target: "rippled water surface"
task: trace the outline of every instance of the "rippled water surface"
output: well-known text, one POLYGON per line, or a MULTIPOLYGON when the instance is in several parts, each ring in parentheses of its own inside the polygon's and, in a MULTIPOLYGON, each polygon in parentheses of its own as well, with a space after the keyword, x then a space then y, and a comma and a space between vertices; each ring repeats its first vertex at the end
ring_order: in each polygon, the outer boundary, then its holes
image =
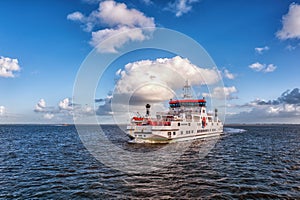
MULTIPOLYGON (((193 142, 180 158, 169 165, 159 170, 145 173, 128 173, 109 168, 95 159, 83 145, 74 126, 13 125, 0 125, 0 199, 7 199, 102 199, 122 199, 126 198, 149 199, 187 198, 196 199, 200 198, 209 199, 247 199, 251 198, 274 199, 300 199, 300 125, 244 126, 227 128, 227 133, 219 139, 212 150, 203 158, 199 157, 199 150, 203 141, 193 142), (241 133, 240 129, 247 130, 241 133)), ((118 127, 106 125, 103 129, 114 144, 128 151, 154 151, 162 147, 155 145, 137 145, 127 144, 127 138, 118 127)))

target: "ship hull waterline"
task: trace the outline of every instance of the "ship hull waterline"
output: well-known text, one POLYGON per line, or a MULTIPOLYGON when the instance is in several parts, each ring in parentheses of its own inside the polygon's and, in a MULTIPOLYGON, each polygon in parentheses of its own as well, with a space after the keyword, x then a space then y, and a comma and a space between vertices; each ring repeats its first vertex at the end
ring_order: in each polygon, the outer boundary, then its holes
MULTIPOLYGON (((128 141, 128 143, 133 144, 149 143, 150 144, 166 144, 178 142, 183 142, 188 141, 199 140, 209 138, 217 138, 223 135, 224 134, 223 131, 219 130, 221 131, 209 132, 204 134, 192 135, 179 137, 173 138, 164 137, 159 135, 155 135, 150 132, 146 133, 147 132, 140 132, 140 134, 148 135, 150 135, 149 136, 145 138, 141 138, 135 137, 130 134, 128 134, 128 135, 131 140, 128 141)), ((135 132, 135 134, 139 134, 138 132, 135 132)))

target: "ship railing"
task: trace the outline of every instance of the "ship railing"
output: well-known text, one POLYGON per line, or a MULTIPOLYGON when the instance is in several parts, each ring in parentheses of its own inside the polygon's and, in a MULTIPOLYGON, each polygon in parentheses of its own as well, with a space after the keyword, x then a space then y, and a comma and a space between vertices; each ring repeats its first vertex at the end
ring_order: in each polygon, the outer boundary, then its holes
POLYGON ((155 126, 171 126, 171 122, 169 121, 148 121, 148 125, 155 126))

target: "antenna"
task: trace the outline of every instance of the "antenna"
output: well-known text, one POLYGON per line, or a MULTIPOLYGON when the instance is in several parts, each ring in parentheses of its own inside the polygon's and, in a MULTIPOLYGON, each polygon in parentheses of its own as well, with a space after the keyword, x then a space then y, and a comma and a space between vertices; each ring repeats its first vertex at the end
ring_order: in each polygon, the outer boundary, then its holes
POLYGON ((186 99, 191 99, 192 97, 191 87, 188 82, 188 81, 187 79, 183 88, 183 98, 186 99))

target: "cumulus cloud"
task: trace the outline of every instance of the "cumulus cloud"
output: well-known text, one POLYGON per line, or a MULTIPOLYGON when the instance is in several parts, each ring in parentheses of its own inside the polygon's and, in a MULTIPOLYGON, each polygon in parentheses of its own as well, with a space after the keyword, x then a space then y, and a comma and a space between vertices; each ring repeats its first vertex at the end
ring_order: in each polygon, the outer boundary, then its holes
POLYGON ((187 79, 191 85, 195 86, 216 84, 220 80, 219 71, 216 69, 208 69, 199 67, 190 62, 187 58, 183 58, 179 56, 169 58, 158 58, 154 60, 142 60, 126 64, 124 68, 117 70, 116 75, 118 79, 116 83, 114 93, 109 95, 105 98, 95 99, 95 102, 100 104, 96 112, 99 115, 110 115, 112 114, 117 115, 117 111, 124 112, 134 112, 139 111, 144 112, 145 108, 144 107, 146 103, 150 103, 152 112, 166 109, 164 103, 172 98, 182 98, 175 93, 179 94, 187 79))
POLYGON ((174 2, 170 3, 169 2, 168 10, 169 10, 175 13, 176 17, 179 17, 191 11, 192 9, 192 4, 197 2, 200 0, 175 0, 174 2))
POLYGON ((243 105, 240 107, 255 107, 267 105, 272 105, 287 104, 291 104, 300 105, 300 92, 299 88, 295 88, 291 91, 292 90, 287 90, 281 94, 281 96, 276 99, 272 100, 270 100, 256 99, 252 101, 249 103, 243 105))
POLYGON ((97 50, 101 53, 109 52, 110 53, 117 53, 119 48, 123 46, 126 43, 132 41, 142 41, 150 37, 141 29, 131 28, 125 26, 123 27, 109 29, 105 29, 93 32, 92 33, 92 38, 90 42, 91 45, 97 48, 97 50), (102 42, 106 45, 101 45, 101 48, 96 46, 102 42), (110 40, 106 40, 106 39, 110 38, 110 40))
POLYGON ((70 120, 72 116, 76 117, 81 116, 87 116, 91 115, 95 113, 94 109, 91 106, 87 105, 81 105, 71 102, 73 101, 69 98, 64 98, 64 99, 58 102, 57 106, 47 106, 46 102, 44 99, 40 99, 36 105, 35 104, 34 112, 43 114, 43 118, 48 120, 56 118, 57 119, 62 119, 60 120, 66 119, 70 120))
POLYGON ((255 71, 259 72, 263 72, 267 73, 272 72, 276 70, 277 66, 276 66, 273 64, 267 64, 269 65, 258 63, 260 62, 255 62, 257 63, 254 63, 250 65, 249 64, 249 68, 250 68, 255 71))
POLYGON ((36 105, 35 104, 35 108, 34 111, 37 112, 44 112, 46 108, 46 103, 44 99, 40 99, 36 105))
POLYGON ((231 80, 235 79, 235 75, 229 72, 229 70, 225 69, 224 69, 223 73, 223 77, 228 78, 226 79, 231 79, 231 80))
POLYGON ((255 50, 257 53, 262 54, 266 51, 268 51, 270 48, 267 46, 263 47, 256 47, 255 50))
POLYGON ((154 18, 148 17, 141 12, 135 9, 129 9, 125 3, 118 3, 112 0, 113 1, 104 1, 99 4, 99 9, 92 12, 87 16, 84 16, 82 13, 77 11, 68 15, 67 19, 74 21, 82 22, 85 31, 92 32, 92 38, 90 44, 94 47, 96 47, 99 52, 104 53, 104 52, 113 53, 117 52, 117 49, 121 47, 126 43, 132 41, 142 41, 149 38, 152 32, 151 30, 145 31, 138 28, 154 28, 155 26, 154 18), (98 47, 100 43, 113 36, 113 38, 102 45, 102 48, 98 47), (104 27, 101 29, 96 27, 104 27), (99 30, 94 30, 95 28, 99 30))
POLYGON ((6 108, 4 106, 0 106, 0 116, 4 116, 6 112, 6 108))
POLYGON ((226 98, 228 100, 237 99, 237 96, 233 96, 232 94, 237 92, 237 90, 235 86, 230 86, 232 87, 218 87, 214 88, 214 89, 212 93, 203 93, 202 95, 205 97, 215 98, 218 99, 222 99, 226 98))
POLYGON ((263 71, 267 73, 272 72, 276 70, 277 66, 276 66, 273 64, 268 64, 267 66, 263 71))
POLYGON ((72 110, 73 109, 72 104, 70 98, 67 98, 63 99, 63 100, 59 102, 58 106, 60 110, 72 110))
POLYGON ((279 39, 283 40, 290 39, 294 39, 292 38, 299 39, 300 37, 300 5, 295 3, 291 3, 293 4, 290 4, 288 13, 282 17, 282 29, 277 32, 276 35, 279 39))
POLYGON ((121 76, 116 85, 116 92, 120 94, 125 94, 132 93, 134 98, 137 100, 141 100, 144 98, 154 101, 164 101, 174 97, 174 95, 172 91, 180 88, 184 85, 186 80, 189 80, 191 85, 199 85, 212 84, 216 83, 220 80, 219 75, 217 70, 213 69, 200 68, 190 62, 187 58, 183 58, 179 56, 176 56, 172 58, 159 58, 155 60, 144 60, 138 61, 125 65, 125 69, 119 72, 121 76))
POLYGON ((102 22, 110 26, 111 27, 117 26, 138 27, 153 27, 155 26, 153 18, 146 17, 143 13, 135 9, 128 9, 125 3, 117 3, 114 1, 105 1, 101 3, 100 4, 98 13, 94 13, 102 22))
POLYGON ((17 59, 13 59, 8 57, 5 57, 1 56, 0 59, 0 77, 11 77, 11 78, 15 77, 14 71, 15 72, 16 72, 20 71, 20 67, 17 59))
POLYGON ((80 12, 77 11, 73 13, 67 15, 67 19, 69 20, 83 22, 85 18, 83 14, 80 12))
POLYGON ((292 90, 288 90, 281 94, 281 96, 276 99, 272 100, 265 100, 257 99, 248 103, 235 107, 242 108, 248 108, 248 110, 228 116, 228 119, 232 122, 252 123, 256 123, 260 122, 262 123, 269 122, 300 123, 300 96, 299 87, 292 90))
POLYGON ((253 69, 255 71, 260 71, 266 67, 265 64, 262 64, 258 62, 254 63, 250 65, 249 64, 249 68, 253 69))
POLYGON ((295 104, 300 105, 300 95, 299 88, 296 88, 291 91, 289 90, 286 91, 277 99, 279 102, 291 104, 295 104))
POLYGON ((97 111, 96 109, 96 114, 99 115, 109 115, 113 114, 111 106, 111 103, 113 96, 109 94, 106 98, 102 99, 96 99, 95 102, 97 103, 101 103, 101 105, 99 105, 97 111))

